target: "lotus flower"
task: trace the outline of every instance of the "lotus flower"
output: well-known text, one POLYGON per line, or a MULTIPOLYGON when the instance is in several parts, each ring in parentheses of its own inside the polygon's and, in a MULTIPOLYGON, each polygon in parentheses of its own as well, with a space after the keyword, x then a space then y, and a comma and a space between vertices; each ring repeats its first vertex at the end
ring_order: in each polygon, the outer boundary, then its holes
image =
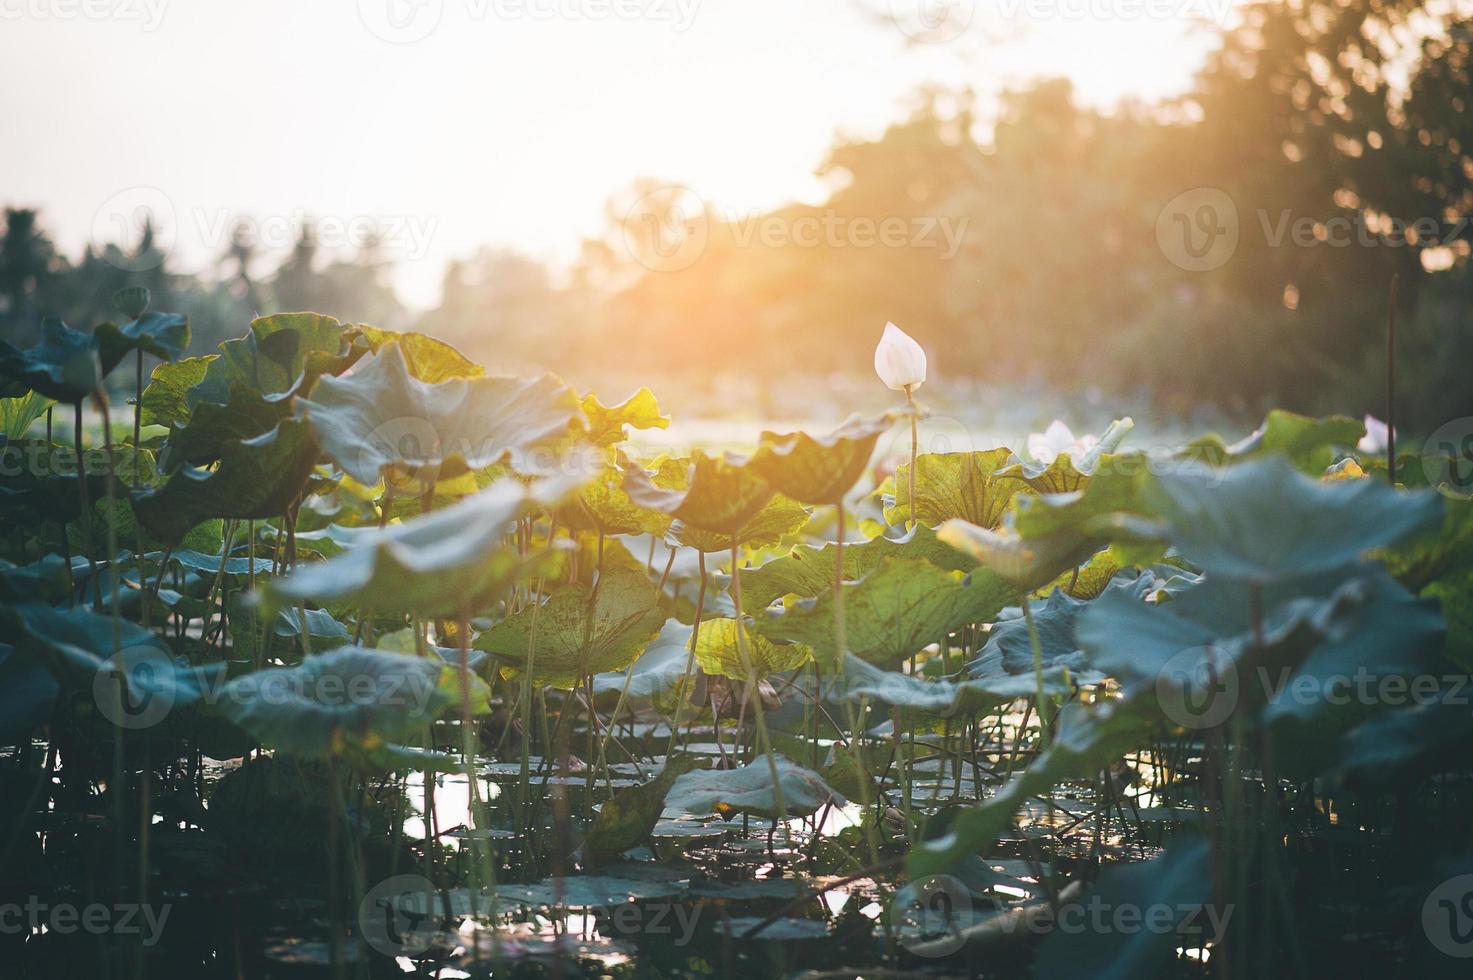
POLYGON ((912 390, 921 386, 926 379, 927 363, 925 352, 917 342, 894 324, 888 321, 875 351, 874 364, 877 375, 890 388, 896 390, 912 390))
POLYGON ((1356 448, 1361 453, 1371 455, 1377 455, 1387 453, 1389 438, 1388 424, 1367 413, 1364 418, 1366 433, 1359 441, 1356 448))
POLYGON ((1076 438, 1069 427, 1062 421, 1055 419, 1043 433, 1031 433, 1027 439, 1027 452, 1034 461, 1047 465, 1060 455, 1068 455, 1075 464, 1080 463, 1099 442, 1098 436, 1086 435, 1076 438))

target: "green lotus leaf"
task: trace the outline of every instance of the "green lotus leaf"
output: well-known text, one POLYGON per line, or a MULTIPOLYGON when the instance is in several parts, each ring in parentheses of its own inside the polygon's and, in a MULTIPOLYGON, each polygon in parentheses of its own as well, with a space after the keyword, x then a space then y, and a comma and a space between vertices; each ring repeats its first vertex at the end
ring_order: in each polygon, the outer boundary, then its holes
POLYGON ((1180 458, 1221 466, 1272 455, 1286 456, 1303 474, 1321 476, 1334 461, 1337 447, 1353 448, 1365 433, 1363 422, 1339 415, 1317 419, 1291 412, 1276 409, 1269 412, 1261 426, 1247 438, 1228 447, 1219 436, 1209 435, 1195 439, 1176 454, 1180 458))
POLYGON ((627 849, 644 843, 658 822, 665 807, 665 799, 676 779, 694 768, 696 761, 692 756, 682 754, 672 757, 652 779, 639 785, 622 788, 600 808, 581 845, 582 854, 590 861, 597 863, 618 859, 627 849))
POLYGON ((285 396, 308 388, 318 374, 344 369, 360 352, 346 347, 343 326, 334 318, 312 313, 286 313, 254 319, 247 335, 220 343, 219 355, 207 363, 205 375, 185 396, 191 410, 201 402, 229 403, 232 387, 239 385, 265 396, 285 396))
POLYGON ((1150 928, 1054 930, 1040 946, 1034 964, 1035 976, 1099 980, 1166 975, 1178 959, 1177 949, 1187 926, 1201 931, 1202 937, 1220 940, 1233 906, 1209 906, 1214 882, 1211 855, 1206 839, 1192 835, 1171 840, 1165 851, 1148 861, 1124 863, 1106 868, 1074 907, 1059 909, 1060 922, 1085 913, 1084 905, 1094 908, 1150 910, 1166 909, 1166 915, 1153 918, 1150 928))
POLYGON ((433 384, 414 378, 398 344, 386 344, 378 353, 365 356, 350 376, 339 378, 325 375, 298 405, 326 452, 339 467, 360 483, 372 486, 389 473, 429 471, 446 478, 495 464, 514 454, 526 454, 568 433, 571 426, 582 423, 574 392, 549 374, 534 380, 500 377, 456 378, 433 384))
POLYGON ((220 448, 219 465, 210 472, 186 466, 171 474, 162 486, 136 493, 133 497, 133 510, 148 531, 169 544, 179 543, 193 527, 209 518, 260 519, 282 516, 297 499, 315 465, 318 451, 306 422, 288 419, 269 432, 251 439, 226 441, 220 448))
POLYGON ((484 375, 484 369, 448 343, 419 332, 400 332, 363 325, 355 325, 348 330, 350 338, 362 338, 371 352, 378 353, 386 345, 393 344, 398 346, 405 361, 409 372, 416 379, 432 384, 459 378, 474 378, 484 375))
POLYGON ((738 533, 761 511, 775 492, 771 485, 742 459, 731 454, 713 457, 697 450, 688 462, 681 460, 664 460, 654 480, 640 466, 630 466, 625 473, 624 489, 638 505, 666 514, 692 527, 729 536, 738 533))
POLYGON ((15 642, 18 658, 15 667, 27 662, 44 664, 62 685, 94 696, 98 690, 98 674, 106 668, 120 671, 133 707, 145 707, 152 698, 161 698, 164 710, 195 702, 208 691, 217 690, 225 667, 221 664, 195 667, 172 655, 152 632, 129 621, 114 623, 113 619, 80 608, 58 609, 36 602, 0 607, 0 622, 15 642))
MULTIPOLYGON (((684 774, 676 779, 665 799, 666 808, 693 815, 744 813, 769 817, 777 815, 776 790, 767 758, 758 760, 733 770, 695 770, 684 774)), ((845 802, 818 774, 779 755, 775 759, 785 816, 808 816, 829 803, 841 804, 845 802)))
POLYGON ((1383 551, 1378 555, 1392 574, 1414 591, 1420 591, 1440 579, 1473 569, 1473 498, 1445 498, 1444 515, 1440 526, 1424 532, 1383 551))
POLYGON ((1071 531, 1054 532, 1025 539, 1010 529, 991 530, 956 519, 944 523, 936 531, 938 540, 968 557, 980 567, 1013 586, 1020 593, 1029 593, 1046 585, 1064 573, 1088 561, 1099 548, 1097 543, 1071 531))
POLYGON ((228 403, 199 402, 182 427, 172 428, 160 455, 161 465, 166 472, 173 472, 186 465, 201 467, 220 460, 228 442, 254 439, 274 429, 290 412, 289 401, 270 399, 243 385, 231 385, 228 403))
POLYGON ((671 519, 668 515, 637 505, 623 488, 624 468, 637 465, 609 449, 606 464, 580 491, 577 497, 559 510, 556 516, 560 527, 611 534, 651 534, 662 536, 670 529, 671 519))
POLYGON ((658 606, 659 594, 642 569, 606 569, 594 588, 577 582, 557 589, 539 609, 525 609, 494 626, 475 640, 475 647, 514 663, 525 664, 530 649, 533 655, 532 682, 563 689, 578 686, 586 676, 628 668, 659 632, 666 617, 658 606), (534 631, 536 647, 531 647, 534 631))
POLYGON ((1002 471, 1000 475, 1010 475, 1022 480, 1040 494, 1068 493, 1081 489, 1098 470, 1112 468, 1111 455, 1134 427, 1133 420, 1127 417, 1113 422, 1093 446, 1076 458, 1068 452, 1059 452, 1051 461, 1024 460, 1002 471))
MULTIPOLYGON (((738 546, 753 548, 761 548, 775 545, 800 531, 807 523, 811 515, 809 509, 784 495, 776 494, 735 533, 738 546)), ((710 531, 676 520, 670 527, 668 536, 677 543, 708 554, 729 552, 732 535, 710 531)))
POLYGON ((212 354, 157 364, 142 395, 140 417, 143 425, 181 426, 189 420, 192 411, 187 393, 204 379, 210 364, 220 356, 212 354))
POLYGON ((675 687, 685 675, 690 654, 689 649, 692 627, 673 618, 666 620, 660 631, 626 672, 608 672, 597 674, 593 677, 594 694, 618 696, 622 691, 628 699, 647 701, 675 687))
POLYGON ((1146 741, 1156 727, 1151 719, 1131 705, 1111 701, 1089 706, 1075 702, 1065 705, 1057 718, 1051 743, 1029 766, 984 803, 958 812, 943 835, 915 845, 907 861, 907 870, 913 878, 949 872, 955 864, 990 847, 1008 827, 1012 819, 1028 798, 1048 791, 1057 783, 1071 779, 1093 779, 1100 771, 1146 741))
MULTIPOLYGON (((0 339, 0 377, 59 402, 76 404, 91 396, 118 360, 103 360, 96 336, 71 329, 58 319, 46 318, 41 325, 41 340, 35 347, 22 351, 0 339)), ((18 389, 0 393, 16 397, 24 392, 18 389)))
POLYGON ((1015 458, 1010 450, 1004 448, 986 451, 919 455, 916 460, 916 508, 912 516, 909 495, 909 462, 901 463, 893 478, 894 502, 884 508, 885 521, 892 525, 905 524, 913 518, 919 523, 934 526, 951 519, 961 519, 985 528, 997 528, 1015 496, 1034 492, 1032 487, 1018 475, 1002 475, 1015 458))
POLYGON ((190 345, 190 329, 186 317, 178 314, 153 312, 144 314, 119 326, 109 322, 98 325, 95 332, 103 362, 119 363, 127 354, 139 349, 164 361, 173 361, 179 358, 190 345))
POLYGON ((801 503, 813 505, 838 503, 865 473, 879 436, 892 427, 894 416, 887 414, 872 418, 852 416, 831 433, 818 437, 799 432, 783 434, 762 432, 758 451, 748 464, 779 492, 801 503))
MULTIPOLYGON (((844 585, 847 638, 852 653, 874 664, 891 665, 942 639, 964 624, 991 621, 1002 608, 1018 600, 1017 591, 983 568, 964 576, 947 572, 921 559, 888 558, 859 582, 844 585)), ((833 594, 823 593, 815 600, 790 603, 781 615, 758 619, 752 629, 769 638, 807 644, 825 664, 836 665, 842 652, 834 648, 833 594)))
MULTIPOLYGON (((324 758, 354 746, 371 749, 382 743, 398 741, 419 734, 440 715, 461 704, 457 673, 438 660, 354 646, 341 646, 329 652, 311 655, 295 666, 258 671, 234 679, 223 687, 218 706, 224 716, 271 748, 299 757, 324 758)), ((482 680, 472 677, 472 708, 477 715, 489 712, 488 692, 482 680)))
MULTIPOLYGON (((830 542, 819 548, 801 544, 794 547, 789 554, 766 562, 759 567, 739 569, 744 601, 749 610, 760 610, 782 596, 815 597, 833 589, 836 543, 830 542)), ((938 539, 935 531, 923 524, 919 524, 899 539, 882 536, 845 546, 843 575, 847 582, 862 579, 887 558, 922 559, 946 571, 969 571, 977 564, 938 539)))
POLYGON ((607 446, 626 439, 625 424, 637 429, 669 428, 670 417, 662 414, 655 396, 647 387, 642 387, 633 395, 616 406, 604 406, 595 394, 590 392, 581 399, 581 407, 588 423, 588 438, 595 446, 607 446))
MULTIPOLYGON (((717 618, 702 622, 695 651, 696 659, 705 673, 745 681, 749 675, 738 645, 735 619, 717 618)), ((746 637, 747 653, 751 661, 752 672, 758 680, 768 675, 798 668, 811 659, 812 651, 800 643, 775 643, 763 636, 753 633, 749 626, 746 637)))
POLYGON ((460 502, 400 524, 357 531, 349 538, 345 551, 325 561, 303 564, 288 577, 271 580, 263 595, 268 608, 312 602, 347 605, 384 615, 455 616, 468 607, 473 612, 511 583, 547 564, 547 550, 525 559, 506 541, 510 523, 523 515, 555 504, 577 487, 572 480, 545 480, 528 485, 509 477, 460 502))
POLYGON ((0 440, 0 446, 8 445, 24 438, 34 423, 43 416, 55 402, 35 391, 31 391, 22 396, 11 398, 0 398, 0 440))
POLYGON ((1441 499, 1431 492, 1403 492, 1371 480, 1322 482, 1303 475, 1285 457, 1273 456, 1218 471, 1194 465, 1154 477, 1146 485, 1146 503, 1166 527, 1166 537, 1186 559, 1209 574, 1265 582, 1326 572, 1355 564, 1365 552, 1393 544, 1442 522, 1441 499))
MULTIPOLYGON (((1020 699, 1037 696, 1037 679, 1030 669, 1027 675, 1012 676, 1004 674, 960 682, 945 680, 928 680, 895 671, 886 671, 849 654, 845 660, 843 672, 828 681, 828 694, 854 701, 864 698, 922 713, 949 716, 962 712, 985 712, 1020 699)), ((1073 689, 1065 668, 1052 665, 1044 674, 1045 693, 1056 696, 1068 695, 1073 689)))
MULTIPOLYGON (((996 622, 989 631, 987 641, 976 659, 967 667, 973 677, 1032 674, 1034 670, 1032 637, 1037 637, 1044 667, 1065 667, 1082 683, 1096 683, 1104 677, 1090 668, 1089 661, 1075 638, 1075 627, 1079 616, 1091 603, 1073 598, 1062 590, 1054 590, 1043 603, 1032 607, 1033 635, 1021 610, 1015 610, 1014 615, 996 622)), ((1139 601, 1159 585, 1154 575, 1148 572, 1135 577, 1116 579, 1106 592, 1119 592, 1131 599, 1139 601)))

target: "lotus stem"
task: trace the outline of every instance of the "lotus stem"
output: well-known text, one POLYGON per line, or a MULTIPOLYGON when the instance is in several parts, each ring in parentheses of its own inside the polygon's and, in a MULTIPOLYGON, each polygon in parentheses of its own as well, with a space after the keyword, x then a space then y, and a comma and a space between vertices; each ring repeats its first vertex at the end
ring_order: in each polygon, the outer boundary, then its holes
POLYGON ((1045 688, 1041 643, 1037 631, 1027 595, 1022 598, 1022 606, 1029 637, 1036 684, 1036 696, 1041 734, 1040 751, 1048 746, 1050 739, 1050 725, 1045 699, 1046 695, 1045 688))
MULTIPOLYGON (((686 667, 678 689, 674 717, 672 721, 671 733, 666 752, 667 762, 674 749, 679 730, 682 710, 684 706, 688 684, 693 673, 700 626, 708 580, 704 552, 697 549, 699 572, 700 577, 694 617, 686 667)), ((713 716, 718 734, 718 747, 719 743, 719 713, 713 703, 713 716)), ((672 560, 675 552, 672 548, 672 560)))
POLYGON ((746 639, 739 570, 738 565, 739 557, 737 536, 734 532, 731 536, 730 553, 732 568, 732 596, 734 607, 734 620, 738 651, 747 675, 747 698, 751 703, 754 711, 760 745, 766 757, 773 786, 777 818, 786 814, 779 773, 765 719, 765 710, 763 706, 755 670, 746 639))
POLYGON ((912 387, 908 384, 904 389, 909 409, 911 440, 910 462, 908 474, 908 495, 909 505, 907 511, 907 530, 913 529, 917 523, 916 474, 918 440, 917 421, 917 408, 914 401, 912 387))
POLYGON ((1398 297, 1399 275, 1394 274, 1391 279, 1389 293, 1386 351, 1386 405, 1388 481, 1394 487, 1397 481, 1395 374, 1396 306, 1398 297))

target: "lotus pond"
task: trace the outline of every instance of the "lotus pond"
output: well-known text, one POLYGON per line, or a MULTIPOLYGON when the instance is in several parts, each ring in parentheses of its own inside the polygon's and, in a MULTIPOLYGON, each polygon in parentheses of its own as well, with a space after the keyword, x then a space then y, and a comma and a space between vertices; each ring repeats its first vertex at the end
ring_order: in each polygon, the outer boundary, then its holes
POLYGON ((1360 421, 1273 412, 1241 443, 1206 434, 1173 447, 1132 448, 1129 418, 1079 440, 1059 427, 1011 448, 923 453, 925 356, 887 329, 875 367, 896 392, 894 411, 810 432, 755 432, 737 450, 640 452, 640 435, 670 425, 649 389, 610 405, 555 378, 501 378, 438 340, 298 313, 266 317, 207 357, 185 357, 189 325, 130 289, 117 297, 121 322, 83 333, 53 321, 35 349, 0 348, 0 523, 0 973, 17 977, 1028 977, 1464 976, 1473 950, 1473 690, 1473 522, 1466 438, 1389 452, 1360 421))

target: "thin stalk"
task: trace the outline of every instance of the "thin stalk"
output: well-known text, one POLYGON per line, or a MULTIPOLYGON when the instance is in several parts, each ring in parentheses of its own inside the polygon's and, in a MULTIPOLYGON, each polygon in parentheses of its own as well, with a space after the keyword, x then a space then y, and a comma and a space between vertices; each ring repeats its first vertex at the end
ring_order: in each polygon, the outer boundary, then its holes
POLYGON ((776 806, 775 813, 780 816, 786 813, 779 773, 765 719, 765 710, 762 702, 755 671, 746 640, 738 562, 739 558, 737 537, 733 532, 730 543, 730 554, 732 565, 731 590, 734 607, 734 619, 738 650, 747 676, 747 696, 753 707, 757 725, 757 732, 761 748, 767 759, 770 776, 772 781, 776 806))
MULTIPOLYGON (((676 707, 672 724, 670 739, 667 745, 666 756, 667 762, 674 749, 680 726, 681 715, 686 699, 689 682, 694 668, 699 632, 708 580, 704 553, 697 549, 700 578, 687 663, 677 693, 676 707)), ((719 718, 715 723, 719 734, 719 718)), ((713 706, 713 715, 717 712, 713 706)))
POLYGON ((913 397, 912 386, 908 385, 904 389, 909 409, 910 419, 911 442, 910 463, 908 477, 908 498, 909 502, 907 522, 907 530, 913 529, 917 523, 916 512, 917 507, 916 498, 916 466, 918 441, 917 422, 917 410, 913 397))
POLYGON ((1046 749, 1050 741, 1050 725, 1045 700, 1045 688, 1041 645, 1033 617, 1028 597, 1024 596, 1022 600, 1022 606, 1029 637, 1035 676, 1036 694, 1041 735, 1040 750, 1046 749))
POLYGON ((92 514, 87 487, 87 478, 83 445, 83 434, 82 401, 75 402, 74 434, 79 500, 81 511, 78 524, 82 537, 82 546, 88 560, 93 589, 94 610, 100 612, 102 606, 99 575, 91 533, 91 520, 92 514))
POLYGON ((1393 274, 1389 289, 1389 294, 1386 351, 1386 408, 1388 471, 1388 479, 1392 487, 1396 485, 1397 466, 1396 447, 1395 367, 1396 309, 1400 276, 1393 274))

